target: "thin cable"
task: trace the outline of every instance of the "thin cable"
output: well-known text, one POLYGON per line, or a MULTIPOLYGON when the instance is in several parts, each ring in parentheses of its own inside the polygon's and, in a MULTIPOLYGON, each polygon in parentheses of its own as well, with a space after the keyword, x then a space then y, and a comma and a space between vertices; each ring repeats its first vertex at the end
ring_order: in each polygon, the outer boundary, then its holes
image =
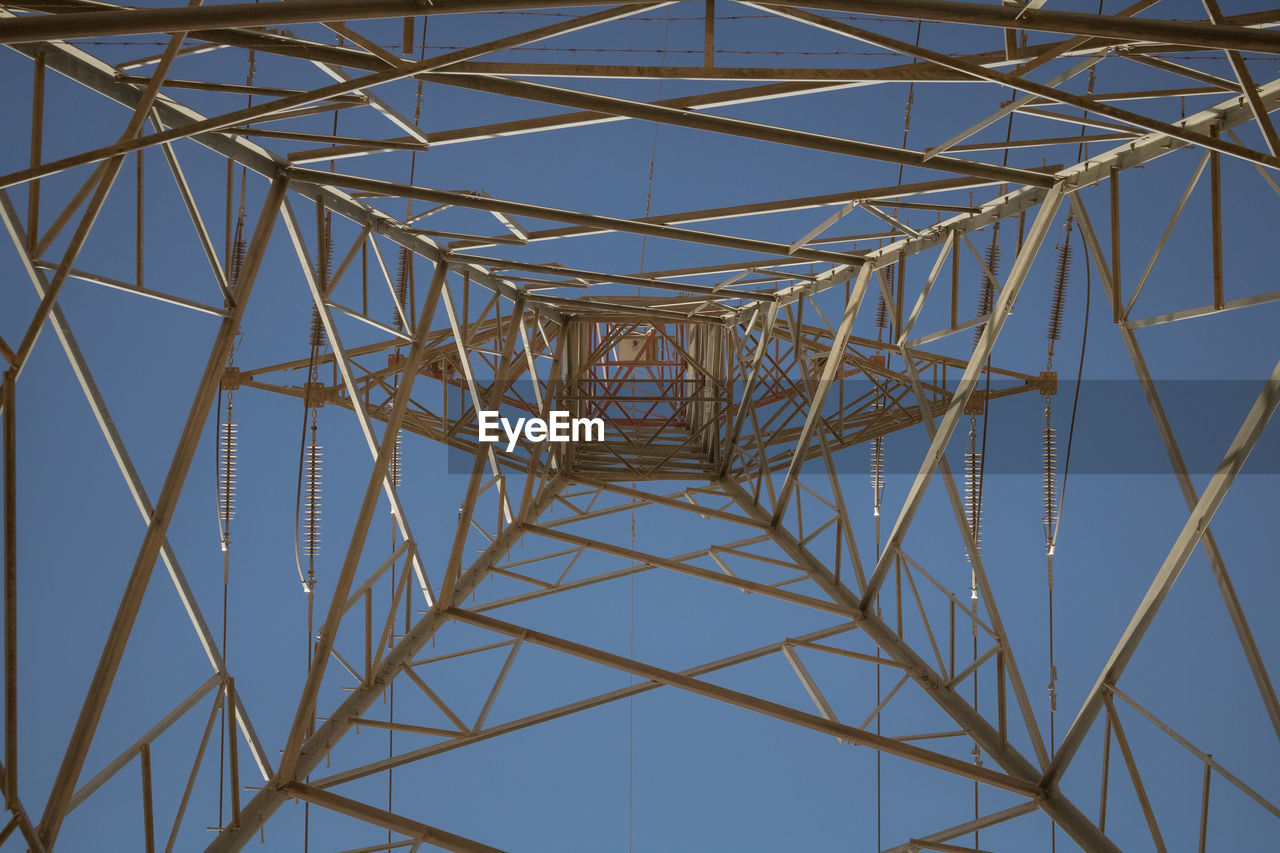
MULTIPOLYGON (((647 181, 647 189, 644 215, 646 219, 650 215, 658 138, 660 123, 654 123, 647 181)), ((662 63, 665 68, 668 47, 671 18, 670 13, 671 7, 668 7, 668 14, 664 31, 664 36, 662 52, 662 63)), ((643 274, 644 266, 645 252, 647 245, 647 236, 642 236, 639 269, 643 274)), ((656 100, 661 101, 665 80, 659 80, 656 100)), ((641 292, 638 285, 637 293, 641 292)))
MULTIPOLYGON (((634 778, 634 695, 628 698, 628 852, 633 850, 634 778)), ((629 656, 633 661, 635 657, 636 573, 632 572, 630 576, 629 656)), ((631 551, 635 551, 636 530, 634 509, 631 515, 631 551)), ((629 674, 629 684, 635 685, 635 674, 629 674)))

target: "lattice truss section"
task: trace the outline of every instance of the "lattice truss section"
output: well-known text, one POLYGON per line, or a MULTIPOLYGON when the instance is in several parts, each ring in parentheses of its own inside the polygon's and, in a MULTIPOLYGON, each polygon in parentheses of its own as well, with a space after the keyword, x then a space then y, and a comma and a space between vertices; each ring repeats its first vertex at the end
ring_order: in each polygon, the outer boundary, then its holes
POLYGON ((629 4, 479 0, 339 0, 134 6, 62 0, 0 4, 6 111, 0 203, 4 229, 4 660, 3 849, 325 850, 710 848, 700 840, 891 851, 1206 849, 1277 836, 1280 703, 1267 671, 1278 637, 1266 617, 1269 544, 1220 510, 1280 402, 1268 275, 1278 202, 1280 13, 1178 0, 1115 3, 832 0, 629 4), (1075 407, 1058 389, 1091 308, 1104 376, 1130 379, 1154 422, 1107 424, 1156 449, 1168 530, 1138 530, 1064 581, 1065 554, 1090 545, 1089 529, 1057 531, 1065 496, 1057 451, 1075 407), (1232 347, 1256 380, 1226 429, 1179 444, 1179 416, 1152 377, 1186 368, 1188 351, 1232 347), (997 512, 984 467, 999 455, 1001 411, 1035 409, 1033 487, 997 512), (605 423, 604 437, 568 443, 480 441, 481 412, 542 419, 559 410, 605 423), (119 473, 126 491, 71 512, 36 484, 71 469, 67 493, 119 473), (1177 652, 1169 626, 1216 625, 1211 654, 1177 652), (1044 491, 1030 552, 1011 552, 1013 518, 1044 491), (1054 623, 1054 561, 1075 606, 1054 623), (644 778, 665 791, 659 816, 632 789, 644 778), (83 539, 94 568, 50 558, 83 539), (1055 663, 1074 642, 1085 649, 1061 676, 1055 663), (102 436, 107 463, 76 463, 102 436), (1183 454, 1213 452, 1204 478, 1183 454), (1084 276, 1095 305, 1065 295, 1084 276), (51 664, 51 635, 76 650, 51 664))

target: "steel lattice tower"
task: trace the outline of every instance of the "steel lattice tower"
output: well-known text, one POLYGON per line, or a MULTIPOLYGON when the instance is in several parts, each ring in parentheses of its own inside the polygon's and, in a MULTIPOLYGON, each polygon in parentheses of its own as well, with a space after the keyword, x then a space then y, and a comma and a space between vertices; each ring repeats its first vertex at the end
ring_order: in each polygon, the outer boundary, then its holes
MULTIPOLYGON (((542 802, 530 732, 553 732, 566 768, 591 759, 634 784, 636 708, 662 733, 702 719, 670 694, 724 710, 724 732, 778 739, 778 750, 833 749, 856 791, 832 819, 847 850, 1210 849, 1224 822, 1256 838, 1276 837, 1276 784, 1227 760, 1238 738, 1275 754, 1280 704, 1268 674, 1267 547, 1210 529, 1280 401, 1280 364, 1269 365, 1224 433, 1180 443, 1178 414, 1158 383, 1212 337, 1275 358, 1266 284, 1277 203, 1280 13, 1170 0, 1111 8, 1056 0, 592 4, 530 0, 315 0, 142 7, 60 0, 0 4, 7 76, 0 216, 4 223, 4 736, 5 849, 187 849, 448 850, 623 848, 634 836, 629 812, 597 830, 529 826, 499 795, 519 775, 532 802, 542 802), (1081 571, 1121 591, 1063 579, 1066 552, 1091 546, 1091 530, 1057 523, 1064 502, 1058 457, 1076 408, 1060 388, 1091 306, 1097 364, 1131 384, 1153 422, 1107 424, 1159 454, 1160 491, 1177 505, 1157 555, 1106 543, 1107 562, 1081 571), (102 453, 127 490, 94 492, 82 518, 50 518, 51 441, 102 453), (998 510, 983 468, 1009 439, 999 412, 1030 405, 1044 457, 998 510), (604 440, 481 442, 479 412, 601 419, 604 440), (93 577, 27 557, 30 540, 111 537, 142 515, 124 566, 107 543, 93 577), (1211 610, 1217 627, 1209 672, 1170 645, 1157 617, 1195 624, 1211 610), (1010 559, 1004 545, 1043 490, 1045 549, 1010 559), (584 722, 626 708, 626 752, 584 722), (1126 685, 1129 663, 1183 685, 1166 694, 1126 685), (1189 565, 1221 601, 1177 598, 1174 584, 1189 565), (1073 642, 1097 651, 1099 670, 1057 672, 1073 642), (75 639, 65 672, 43 663, 53 634, 75 639), (452 818, 453 797, 483 801, 492 819, 452 818), (1179 688, 1214 722, 1185 730, 1179 688), (1063 294, 1087 276, 1095 306, 1063 294)), ((649 742, 673 779, 710 773, 686 741, 686 762, 661 736, 649 742)), ((808 777, 769 774, 760 784, 807 790, 808 777)), ((820 846, 781 810, 796 850, 820 846)), ((653 836, 654 849, 706 849, 653 836)))

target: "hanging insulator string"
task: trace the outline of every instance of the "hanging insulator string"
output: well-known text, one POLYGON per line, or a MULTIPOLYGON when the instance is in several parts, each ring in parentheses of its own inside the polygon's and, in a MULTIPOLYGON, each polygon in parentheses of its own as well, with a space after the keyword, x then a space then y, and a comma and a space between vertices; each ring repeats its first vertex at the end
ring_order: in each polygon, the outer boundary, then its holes
MULTIPOLYGON (((981 511, 980 506, 982 450, 978 447, 977 419, 975 415, 971 415, 967 446, 965 452, 965 470, 964 474, 966 518, 970 534, 974 542, 976 552, 981 553, 981 511)), ((977 601, 976 571, 971 570, 971 582, 970 586, 971 600, 977 601)), ((972 557, 966 550, 966 559, 972 563, 972 557)))
MULTIPOLYGON (((318 361, 324 338, 322 322, 317 308, 313 308, 309 328, 309 346, 310 350, 307 382, 304 390, 302 432, 300 438, 298 470, 295 504, 294 545, 296 570, 305 595, 311 596, 314 589, 314 572, 304 573, 302 566, 303 547, 304 495, 304 483, 307 487, 307 501, 305 505, 310 509, 311 466, 316 465, 316 486, 319 486, 319 464, 318 445, 314 451, 308 446, 308 430, 310 426, 311 442, 315 446, 316 414, 313 408, 318 408, 319 402, 312 397, 319 384, 318 361)), ((318 551, 319 498, 317 493, 315 523, 317 527, 315 542, 318 551)), ((314 566, 314 553, 307 553, 309 566, 314 566)), ((307 538, 309 549, 310 539, 309 534, 307 538)))
MULTIPOLYGON (((986 252, 985 259, 986 270, 980 272, 980 283, 977 316, 981 317, 989 314, 993 308, 995 297, 995 278, 997 277, 1000 259, 999 232, 1000 224, 998 220, 992 227, 991 239, 986 252)), ((982 323, 974 329, 973 338, 973 347, 976 348, 986 327, 986 323, 982 323)))
POLYGON ((883 269, 885 287, 881 288, 878 298, 875 319, 875 325, 877 329, 877 341, 883 340, 883 336, 888 324, 888 307, 885 301, 885 292, 893 293, 895 289, 896 265, 890 264, 883 269))
POLYGON ((225 420, 218 424, 218 451, 216 455, 217 483, 217 502, 221 550, 225 553, 229 551, 231 522, 235 514, 237 468, 237 428, 233 418, 233 395, 229 391, 226 397, 225 420))
POLYGON ((413 269, 411 252, 406 248, 401 248, 398 258, 396 281, 396 295, 398 306, 393 318, 396 328, 402 332, 406 332, 403 318, 408 316, 410 306, 409 305, 410 285, 413 269))
POLYGON ((307 586, 314 586, 315 557, 319 554, 321 538, 320 528, 321 512, 322 456, 322 447, 317 440, 317 423, 316 412, 313 408, 310 430, 310 440, 305 452, 304 505, 304 525, 305 529, 303 546, 304 552, 308 559, 307 586))
POLYGON ((388 465, 388 477, 393 487, 398 488, 402 480, 402 433, 397 429, 388 465))
MULTIPOLYGON (((1043 414, 1042 447, 1042 460, 1043 510, 1042 517, 1046 554, 1051 560, 1055 550, 1054 531, 1058 515, 1057 490, 1057 453, 1056 430, 1052 421, 1052 407, 1051 398, 1046 396, 1043 414)), ((1050 589, 1052 586, 1051 562, 1050 564, 1050 589)))
POLYGON ((873 511, 877 526, 879 523, 885 481, 884 474, 884 455, 883 436, 877 436, 872 440, 870 455, 871 467, 870 478, 873 495, 873 511))
POLYGON ((1071 237, 1073 218, 1069 213, 1066 222, 1064 235, 1058 251, 1058 256, 1046 335, 1048 340, 1047 370, 1052 370, 1056 343, 1060 339, 1071 263, 1071 237))

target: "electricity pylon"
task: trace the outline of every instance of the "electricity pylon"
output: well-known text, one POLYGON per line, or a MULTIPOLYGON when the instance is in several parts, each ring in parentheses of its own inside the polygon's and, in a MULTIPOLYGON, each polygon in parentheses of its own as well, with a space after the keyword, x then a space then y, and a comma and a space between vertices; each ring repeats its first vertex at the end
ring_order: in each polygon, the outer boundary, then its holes
MULTIPOLYGON (((52 850, 82 809, 115 810, 123 769, 139 762, 144 848, 238 850, 254 841, 346 844, 335 813, 380 830, 348 849, 556 847, 497 817, 467 832, 411 797, 442 755, 678 690, 828 738, 877 798, 857 803, 857 849, 960 850, 1036 811, 1053 824, 1043 840, 1106 852, 1189 829, 1206 849, 1214 774, 1251 800, 1260 837, 1280 812, 1263 786, 1227 769, 1213 726, 1189 735, 1121 683, 1165 602, 1198 547, 1220 592, 1242 684, 1200 697, 1213 714, 1247 702, 1260 713, 1248 740, 1274 750, 1280 707, 1248 614, 1209 526, 1280 402, 1280 364, 1271 371, 1203 487, 1195 482, 1137 336, 1143 328, 1252 316, 1275 292, 1227 297, 1227 260, 1265 265, 1269 248, 1246 234, 1256 205, 1275 204, 1280 80, 1255 77, 1280 50, 1273 12, 1228 16, 1211 0, 1196 20, 1075 13, 1037 2, 992 7, 936 0, 741 5, 785 41, 799 32, 896 56, 890 66, 842 49, 839 68, 799 68, 774 51, 766 66, 722 66, 724 8, 697 7, 702 66, 526 63, 512 52, 548 39, 572 49, 618 50, 619 27, 653 18, 664 3, 607 8, 461 47, 427 48, 419 3, 299 1, 144 9, 110 5, 4 4, 0 37, 31 82, 30 161, 9 152, 0 197, 12 281, 29 280, 36 299, 7 296, 5 411, 5 797, 12 843, 52 850), (1054 445, 1063 420, 1052 346, 1060 337, 1073 240, 1121 346, 1101 356, 1135 375, 1187 514, 1167 552, 1140 572, 1148 585, 1095 677, 1075 677, 1080 706, 1059 729, 1055 648, 1094 629, 1087 612, 1053 629, 1053 569, 1062 499, 1054 445), (49 767, 20 766, 19 684, 31 691, 17 588, 59 582, 22 564, 19 541, 48 533, 26 512, 18 462, 44 453, 17 425, 64 419, 64 411, 25 415, 24 398, 79 406, 19 380, 49 325, 146 526, 106 635, 76 638, 98 656, 90 675, 61 688, 86 698, 49 767), (838 157, 885 176, 883 184, 748 202, 731 193, 689 210, 621 216, 573 158, 530 157, 528 166, 562 172, 544 202, 426 185, 447 146, 495 144, 646 122, 724 142, 727 159, 764 144, 772 157, 718 191, 749 187, 788 156, 821 173, 838 157), (72 280, 111 289, 216 323, 175 445, 125 440, 65 311, 72 280), (1042 408, 1050 663, 1026 640, 1025 585, 983 552, 984 418, 1026 399, 1042 408), (227 639, 261 651, 304 624, 245 563, 279 568, 264 493, 295 473, 293 459, 237 468, 248 435, 303 413, 291 536, 305 611, 306 665, 280 678, 265 653, 228 665, 227 639), (211 672, 174 706, 116 680, 139 640, 164 641, 138 618, 161 563, 211 672), (878 107, 827 133, 789 128, 765 111, 777 100, 908 83, 903 146, 850 138, 898 126, 878 107), (1169 737, 1159 747, 1195 762, 1198 817, 1172 819, 1131 735, 1139 724, 1169 737), (603 440, 481 441, 480 412, 547 421, 555 411, 604 423, 603 440), (211 565, 177 516, 204 454, 216 464, 219 558, 211 565), (568 109, 452 129, 423 87, 568 109), (1152 276, 1184 211, 1195 205, 1208 223, 1191 241, 1207 269, 1202 308, 1178 275, 1152 276), (526 77, 752 82, 647 102, 526 77), (228 596, 281 612, 260 623, 228 616, 228 596), (648 245, 680 247, 680 268, 644 269, 648 245), (1049 305, 1049 358, 1010 329, 1042 325, 1049 305), (333 484, 320 552, 321 436, 333 484), (942 105, 933 96, 962 87, 1003 99, 942 105), (619 590, 629 590, 629 649, 614 630, 619 590), (879 837, 886 812, 919 826, 908 838, 879 837), (107 104, 126 124, 121 136, 88 118, 107 104), (1115 796, 1114 742, 1135 802, 1115 796), (871 458, 871 502, 847 461, 871 458), (389 511, 393 543, 377 552, 373 526, 389 511), (181 222, 187 249, 155 244, 181 222), (894 21, 918 24, 913 43, 892 36, 894 21), (886 496, 886 446, 902 476, 886 496), (1163 82, 1124 88, 1138 66, 1163 82), (636 615, 637 584, 661 603, 636 615), (574 192, 599 200, 601 213, 575 209, 574 192), (719 114, 727 106, 763 111, 759 120, 719 114), (139 469, 168 472, 152 494, 139 469), (120 189, 126 165, 136 167, 136 194, 120 189), (160 54, 132 43, 160 33, 160 54), (963 472, 952 461, 969 428, 963 472), (1049 697, 1028 685, 1047 670, 1049 697), (883 757, 903 774, 881 781, 883 757)), ((561 8, 547 3, 439 0, 429 10, 490 32, 502 13, 561 8)), ((498 163, 458 162, 482 183, 498 163)), ((165 408, 187 406, 188 392, 164 387, 165 408)), ((1008 531, 987 514, 987 545, 1008 531)))

